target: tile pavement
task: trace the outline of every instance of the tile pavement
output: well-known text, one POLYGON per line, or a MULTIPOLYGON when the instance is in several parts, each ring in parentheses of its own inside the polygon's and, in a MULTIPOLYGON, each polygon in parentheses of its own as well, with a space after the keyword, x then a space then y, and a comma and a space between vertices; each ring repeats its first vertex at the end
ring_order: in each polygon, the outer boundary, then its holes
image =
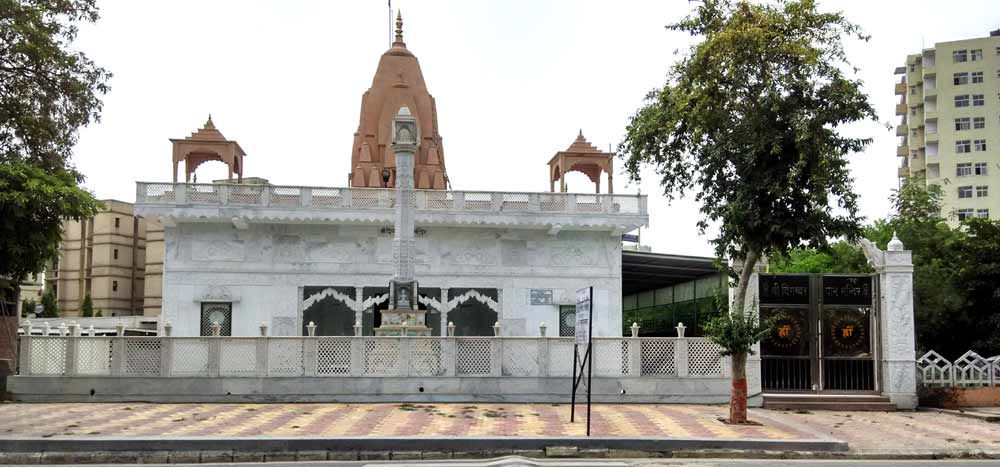
MULTIPOLYGON (((584 435, 583 417, 570 424, 568 404, 274 404, 8 403, 0 404, 0 438, 31 438, 261 436, 292 437, 361 436, 381 437, 390 436, 514 436, 518 437, 577 436, 584 435)), ((852 412, 818 411, 804 413, 751 409, 751 418, 762 426, 730 426, 717 421, 725 414, 726 406, 677 405, 600 404, 593 407, 592 433, 596 436, 639 438, 663 437, 678 438, 797 440, 835 439, 847 442, 854 453, 891 452, 1000 452, 1000 424, 936 412, 852 412)), ((578 415, 582 417, 585 406, 580 405, 578 415)))

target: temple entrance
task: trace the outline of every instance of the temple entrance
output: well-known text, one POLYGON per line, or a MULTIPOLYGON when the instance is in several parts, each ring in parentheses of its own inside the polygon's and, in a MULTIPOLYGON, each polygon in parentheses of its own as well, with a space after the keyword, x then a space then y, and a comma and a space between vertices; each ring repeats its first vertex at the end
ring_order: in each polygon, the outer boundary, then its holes
POLYGON ((308 306, 303 309, 302 330, 302 336, 308 336, 307 326, 311 322, 317 325, 315 336, 350 336, 354 334, 355 313, 349 306, 335 296, 324 292, 331 288, 344 296, 351 297, 354 293, 354 287, 303 287, 304 297, 316 297, 308 301, 308 306))
POLYGON ((452 288, 450 296, 459 299, 454 307, 448 314, 448 321, 455 323, 455 336, 490 336, 494 335, 493 325, 498 321, 497 302, 499 296, 497 289, 466 289, 452 288))
POLYGON ((759 283, 760 311, 762 318, 775 320, 773 333, 761 342, 761 372, 763 389, 770 392, 779 391, 809 392, 830 391, 872 392, 878 390, 874 350, 877 346, 874 329, 876 308, 874 299, 876 283, 870 275, 825 275, 761 274, 759 283))

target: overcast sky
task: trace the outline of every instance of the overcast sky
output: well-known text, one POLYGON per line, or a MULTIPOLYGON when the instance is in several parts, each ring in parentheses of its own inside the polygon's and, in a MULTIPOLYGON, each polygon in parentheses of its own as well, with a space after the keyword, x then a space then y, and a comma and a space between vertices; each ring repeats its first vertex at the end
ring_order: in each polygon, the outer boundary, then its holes
MULTIPOLYGON (((209 113, 226 138, 237 140, 247 153, 244 173, 285 185, 346 186, 362 94, 370 85, 379 57, 389 46, 390 23, 386 1, 204 1, 99 0, 102 19, 82 28, 76 46, 115 75, 105 99, 102 122, 83 129, 73 162, 87 177, 85 185, 99 197, 135 201, 135 181, 171 180, 170 138, 182 138, 203 125, 209 113)), ((664 30, 664 25, 681 18, 695 6, 686 0, 626 1, 435 1, 395 0, 392 7, 403 9, 405 42, 420 62, 428 88, 437 101, 439 126, 453 189, 548 191, 547 160, 572 142, 581 128, 589 141, 603 150, 621 141, 626 123, 648 91, 662 84, 676 49, 688 46, 689 37, 664 30)), ((903 64, 906 55, 938 42, 984 36, 1000 26, 998 0, 822 0, 824 10, 840 9, 873 36, 869 43, 848 42, 848 50, 884 123, 896 124, 893 68, 903 64)), ((708 237, 697 232, 698 208, 690 198, 667 204, 650 172, 641 184, 641 192, 650 195, 650 228, 642 230, 642 241, 660 253, 711 255, 708 237)), ((890 190, 896 186, 895 132, 875 123, 850 128, 875 140, 866 152, 851 157, 862 213, 871 220, 888 214, 890 190)), ((225 177, 225 165, 212 163, 199 167, 199 181, 225 177)), ((581 173, 568 176, 570 191, 592 192, 592 185, 581 173)), ((615 192, 635 193, 640 187, 616 172, 615 192)))

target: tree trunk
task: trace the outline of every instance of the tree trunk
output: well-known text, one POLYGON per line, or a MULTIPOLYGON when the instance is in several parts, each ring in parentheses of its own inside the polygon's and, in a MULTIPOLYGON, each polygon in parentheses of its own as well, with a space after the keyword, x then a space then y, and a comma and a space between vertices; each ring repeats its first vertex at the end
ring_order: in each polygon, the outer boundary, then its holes
POLYGON ((729 423, 747 423, 747 398, 748 394, 746 374, 746 367, 747 353, 736 353, 731 356, 731 367, 732 371, 731 388, 731 397, 729 411, 729 423))
MULTIPOLYGON (((738 352, 731 356, 731 366, 732 370, 731 383, 731 394, 729 423, 745 423, 747 419, 747 393, 746 366, 747 352, 738 352)), ((749 250, 746 255, 740 275, 736 293, 730 313, 745 313, 746 296, 748 291, 748 283, 753 273, 760 255, 756 250, 749 250)))

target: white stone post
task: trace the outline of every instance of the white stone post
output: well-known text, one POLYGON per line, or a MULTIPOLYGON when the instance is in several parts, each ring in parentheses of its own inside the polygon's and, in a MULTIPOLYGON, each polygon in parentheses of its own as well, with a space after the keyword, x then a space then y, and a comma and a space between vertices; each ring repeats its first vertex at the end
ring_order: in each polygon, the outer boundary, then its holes
POLYGON ((306 327, 307 328, 307 332, 309 337, 314 337, 315 335, 316 330, 317 326, 313 321, 310 321, 306 327))
POLYGON ((499 326, 494 326, 496 335, 493 339, 490 339, 490 349, 491 375, 497 377, 502 376, 503 356, 503 352, 504 340, 499 337, 499 326))
POLYGON ((442 335, 447 336, 452 335, 447 332, 448 326, 448 312, 449 314, 448 304, 449 288, 441 288, 440 301, 440 317, 439 315, 440 323, 440 328, 442 335))
POLYGON ((160 357, 160 376, 165 377, 171 376, 175 346, 175 339, 169 336, 170 323, 168 321, 164 327, 165 333, 166 335, 160 338, 160 348, 161 352, 160 357))
POLYGON ((80 341, 79 343, 80 325, 73 321, 69 327, 68 337, 66 340, 66 350, 65 375, 76 375, 78 372, 78 360, 80 341))
POLYGON ((47 337, 50 335, 51 331, 51 326, 49 322, 47 321, 46 320, 43 324, 43 336, 47 337))
POLYGON ((545 323, 543 322, 541 322, 539 326, 539 330, 541 338, 546 336, 546 330, 547 328, 545 323))
POLYGON ((362 323, 360 319, 355 322, 355 323, 353 327, 354 331, 354 336, 357 337, 361 337, 362 335, 362 323))
POLYGON ((627 337, 626 340, 628 348, 629 362, 629 376, 636 377, 641 376, 642 348, 641 341, 638 337, 638 333, 640 328, 637 322, 633 322, 630 329, 631 333, 631 337, 627 337))
POLYGON ((217 322, 213 322, 210 326, 212 337, 209 341, 208 366, 208 377, 217 377, 220 375, 221 361, 221 347, 222 343, 220 338, 221 330, 221 325, 217 322))
POLYGON ((447 329, 447 334, 450 338, 455 336, 455 331, 456 327, 454 323, 452 322, 448 322, 447 329))
POLYGON ((678 377, 685 377, 689 376, 689 350, 688 339, 684 337, 679 337, 674 340, 674 363, 676 371, 678 377))
POLYGON ((314 336, 315 330, 313 330, 310 338, 304 338, 303 354, 304 376, 316 376, 318 372, 318 340, 314 336))
POLYGON ((538 359, 538 377, 544 377, 548 376, 549 363, 550 357, 550 347, 549 345, 550 339, 544 336, 544 335, 537 341, 539 342, 538 349, 539 354, 538 359))
POLYGON ((685 337, 686 326, 682 323, 684 322, 679 322, 676 328, 677 333, 677 337, 681 338, 685 337))
POLYGON ((96 335, 96 331, 93 325, 92 324, 88 327, 87 331, 87 335, 91 337, 97 336, 96 335))
POLYGON ((350 340, 350 365, 349 374, 355 377, 364 376, 365 351, 365 337, 355 337, 350 340))
POLYGON ((68 330, 67 326, 65 322, 60 322, 59 326, 58 327, 58 333, 60 337, 64 337, 68 334, 68 330))
POLYGON ((355 287, 355 336, 361 336, 363 332, 363 323, 364 301, 363 287, 355 287))
POLYGON ((894 234, 887 250, 883 252, 884 261, 878 272, 880 287, 880 299, 879 322, 881 365, 883 384, 883 394, 901 409, 911 409, 917 406, 916 384, 915 343, 913 312, 913 275, 912 252, 904 249, 904 245, 894 234))
POLYGON ((255 344, 255 375, 258 377, 266 377, 268 373, 268 351, 269 347, 268 326, 266 322, 261 322, 259 327, 260 333, 260 337, 254 340, 255 344))
POLYGON ((32 342, 33 338, 31 334, 32 330, 32 325, 30 320, 26 320, 22 325, 24 334, 21 339, 19 354, 20 363, 19 364, 19 375, 31 375, 32 359, 32 342))
POLYGON ((125 372, 126 350, 126 339, 124 335, 125 326, 120 322, 116 324, 116 335, 112 340, 111 376, 123 376, 125 372))
POLYGON ((171 336, 172 332, 172 323, 169 321, 165 321, 163 326, 164 332, 164 336, 169 337, 171 336))

